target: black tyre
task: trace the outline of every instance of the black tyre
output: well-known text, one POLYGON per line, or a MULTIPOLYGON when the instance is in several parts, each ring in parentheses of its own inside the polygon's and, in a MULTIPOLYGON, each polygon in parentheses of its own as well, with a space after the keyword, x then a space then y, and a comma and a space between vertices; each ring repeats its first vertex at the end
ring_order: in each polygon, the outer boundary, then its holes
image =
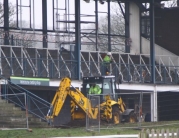
POLYGON ((132 123, 134 123, 138 121, 137 119, 137 115, 132 111, 127 118, 127 122, 132 123))
POLYGON ((112 109, 112 122, 113 124, 117 124, 121 123, 122 118, 119 108, 116 106, 115 105, 112 109))

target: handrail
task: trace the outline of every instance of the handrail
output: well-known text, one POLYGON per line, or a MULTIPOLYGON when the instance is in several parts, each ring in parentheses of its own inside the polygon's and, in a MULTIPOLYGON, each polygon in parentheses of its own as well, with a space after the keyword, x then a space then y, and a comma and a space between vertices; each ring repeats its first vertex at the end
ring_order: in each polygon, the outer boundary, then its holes
MULTIPOLYGON (((0 68, 2 70, 2 74, 6 75, 8 77, 9 74, 12 75, 17 75, 22 74, 25 76, 31 77, 32 75, 38 77, 49 77, 44 75, 40 76, 37 71, 41 71, 43 69, 39 67, 41 66, 35 65, 38 64, 37 60, 40 59, 38 51, 39 53, 41 49, 42 48, 34 48, 32 55, 28 52, 28 48, 19 47, 17 47, 22 49, 21 54, 15 53, 17 52, 16 47, 17 46, 14 46, 12 52, 11 50, 11 54, 15 56, 11 57, 7 57, 9 49, 6 52, 7 48, 3 49, 3 47, 13 47, 11 46, 0 46, 1 48, 1 59, 2 65, 0 68), (12 60, 13 62, 12 58, 16 58, 16 59, 18 63, 12 66, 10 61, 12 60), (26 67, 22 65, 26 65, 27 63, 29 69, 32 73, 29 74, 25 71, 26 67), (6 66, 10 67, 11 71, 12 74, 10 74, 6 67, 6 66), (19 67, 21 69, 16 72, 15 69, 19 67), (20 63, 18 58, 24 59, 20 63), (32 60, 34 55, 36 56, 35 59, 36 61, 32 60), (23 73, 25 70, 24 74, 23 73)), ((131 56, 131 54, 127 53, 122 54, 117 52, 111 52, 113 61, 112 67, 114 67, 113 74, 116 70, 117 76, 116 77, 120 76, 123 81, 126 78, 125 75, 128 75, 127 81, 134 81, 132 80, 133 74, 133 69, 137 70, 136 71, 137 76, 139 76, 140 72, 139 67, 143 66, 147 72, 147 74, 151 75, 150 64, 150 59, 145 60, 144 57, 146 57, 150 58, 148 54, 140 54, 136 56, 140 56, 140 65, 137 65, 131 56), (132 65, 128 66, 128 64, 129 63, 132 65), (125 58, 127 58, 127 62, 126 60, 125 58), (122 56, 124 55, 125 57, 122 56), (132 67, 131 69, 129 68, 132 67)), ((72 73, 78 72, 75 70, 71 69, 74 62, 78 62, 75 58, 75 60, 70 59, 70 60, 65 59, 64 55, 59 53, 59 49, 56 49, 57 55, 53 56, 50 50, 46 48, 44 49, 48 52, 44 53, 41 53, 45 55, 45 59, 43 59, 42 64, 44 72, 50 73, 49 74, 49 75, 54 72, 50 72, 50 65, 48 64, 51 60, 54 67, 54 70, 58 75, 52 77, 58 77, 62 75, 60 71, 60 67, 65 68, 65 72, 73 79, 77 78, 75 74, 73 76, 72 73), (58 63, 55 61, 57 59, 58 63), (61 67, 60 64, 60 63, 62 63, 61 67), (67 66, 70 65, 72 66, 67 66), (77 72, 72 72, 75 71, 77 72)), ((84 62, 80 69, 80 72, 83 77, 84 70, 89 72, 92 74, 96 74, 101 75, 100 64, 103 61, 102 54, 107 52, 103 51, 81 51, 81 63, 84 62), (85 60, 85 55, 86 53, 89 57, 85 60), (91 73, 90 70, 94 68, 96 72, 95 73, 93 69, 91 73), (90 63, 92 64, 88 64, 88 62, 90 63), (92 68, 89 67, 91 66, 92 68)), ((164 74, 160 71, 161 66, 165 66, 166 71, 165 74, 169 79, 166 81, 173 81, 174 79, 173 75, 175 75, 179 74, 178 70, 179 66, 179 57, 177 56, 171 57, 173 56, 160 55, 156 55, 156 58, 159 62, 156 61, 155 71, 159 76, 161 81, 163 81, 164 74), (163 64, 157 64, 163 60, 163 64), (175 70, 175 74, 171 74, 174 72, 175 70)), ((144 78, 149 80, 149 77, 144 78)))
MULTIPOLYGON (((46 65, 45 64, 42 58, 42 63, 45 68, 45 69, 47 73, 48 74, 49 74, 49 72, 46 65)), ((36 53, 37 51, 37 55, 39 56, 40 59, 40 55, 37 49, 36 53)), ((47 75, 47 76, 48 76, 49 75, 47 75)))
MULTIPOLYGON (((140 55, 140 61, 142 61, 148 73, 151 75, 151 73, 147 66, 142 57, 142 55, 140 55)), ((140 64, 141 64, 141 63, 140 62, 140 64)))
POLYGON ((157 67, 156 65, 155 68, 161 79, 162 82, 163 80, 163 78, 160 72, 157 67))
MULTIPOLYGON (((48 111, 49 107, 50 107, 50 103, 38 96, 34 94, 22 87, 16 84, 15 84, 9 80, 2 76, 0 76, 0 77, 6 81, 5 85, 10 89, 13 94, 22 93, 26 93, 26 95, 29 101, 32 101, 32 103, 30 103, 35 105, 35 107, 33 107, 33 109, 28 108, 28 112, 36 116, 45 121, 47 120, 44 118, 46 114, 46 110, 45 112, 41 111, 45 109, 48 111), (43 109, 42 107, 39 107, 39 105, 43 105, 43 109), (38 113, 34 112, 38 110, 38 113)), ((16 96, 15 96, 17 100, 13 100, 14 98, 14 96, 12 100, 7 94, 7 96, 5 95, 9 92, 4 92, 4 97, 5 99, 10 101, 16 105, 20 107, 25 108, 22 105, 23 102, 21 101, 24 100, 20 98, 16 96)), ((8 91, 8 89, 3 89, 4 91, 8 91)))
POLYGON ((119 56, 121 57, 119 57, 127 70, 129 73, 131 80, 129 81, 132 81, 132 76, 128 68, 121 55, 119 56))
POLYGON ((28 63, 29 63, 30 66, 32 70, 33 74, 34 77, 35 75, 35 74, 34 67, 36 71, 36 69, 33 65, 33 62, 32 62, 30 57, 28 58, 29 55, 28 55, 26 50, 24 49, 22 49, 22 52, 26 58, 28 63))
POLYGON ((22 71, 23 71, 23 68, 18 59, 14 51, 13 50, 12 48, 11 50, 12 52, 15 57, 15 58, 19 65, 22 71))
POLYGON ((137 74, 140 78, 140 74, 137 69, 135 65, 130 56, 128 57, 131 62, 133 67, 134 67, 135 71, 137 71, 137 74))
POLYGON ((55 67, 58 72, 58 77, 60 77, 60 73, 59 69, 55 63, 54 60, 51 55, 49 51, 47 51, 48 55, 49 55, 51 60, 53 63, 55 67))
POLYGON ((160 60, 165 69, 170 78, 170 79, 172 83, 172 78, 166 66, 161 58, 159 56, 159 62, 160 60))
POLYGON ((62 61, 65 65, 66 69, 68 70, 69 76, 70 77, 71 77, 71 73, 68 67, 65 63, 65 61, 62 56, 59 50, 58 51, 58 56, 60 56, 62 60, 62 61))
POLYGON ((100 71, 100 70, 96 64, 96 63, 93 58, 91 54, 89 52, 90 57, 92 60, 94 64, 98 71, 98 73, 102 74, 100 71))
POLYGON ((123 80, 123 74, 122 74, 120 69, 119 68, 119 67, 113 57, 112 55, 113 64, 114 63, 115 64, 119 72, 119 75, 121 75, 121 79, 123 80))
MULTIPOLYGON (((10 68, 11 66, 4 52, 2 51, 1 51, 5 59, 9 66, 10 68)), ((14 75, 14 70, 12 68, 12 75, 14 75)))
MULTIPOLYGON (((81 52, 81 57, 83 60, 83 61, 88 69, 89 73, 90 71, 90 69, 86 62, 82 53, 81 52)), ((83 73, 82 71, 82 75, 83 77, 83 73)), ((89 61, 89 63, 90 63, 90 62, 89 61)))

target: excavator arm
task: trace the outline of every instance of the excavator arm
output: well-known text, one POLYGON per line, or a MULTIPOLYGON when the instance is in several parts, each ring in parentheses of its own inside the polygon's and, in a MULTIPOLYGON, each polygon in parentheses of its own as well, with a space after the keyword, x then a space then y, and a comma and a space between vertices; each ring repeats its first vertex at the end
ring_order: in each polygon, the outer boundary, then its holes
POLYGON ((90 117, 88 118, 97 118, 98 111, 98 107, 94 108, 91 107, 91 103, 89 99, 82 94, 82 92, 77 89, 72 90, 70 89, 71 83, 71 82, 70 78, 66 77, 64 78, 63 78, 59 86, 58 90, 57 90, 52 102, 49 110, 46 117, 47 120, 53 119, 54 117, 58 116, 58 115, 60 112, 66 99, 67 95, 69 95, 76 104, 77 105, 90 117))
POLYGON ((57 116, 58 116, 59 112, 60 112, 63 105, 66 99, 68 92, 67 94, 67 90, 70 88, 71 82, 71 80, 67 78, 63 78, 61 81, 61 82, 57 90, 52 102, 50 106, 50 108, 48 112, 46 117, 47 119, 51 119, 57 116))

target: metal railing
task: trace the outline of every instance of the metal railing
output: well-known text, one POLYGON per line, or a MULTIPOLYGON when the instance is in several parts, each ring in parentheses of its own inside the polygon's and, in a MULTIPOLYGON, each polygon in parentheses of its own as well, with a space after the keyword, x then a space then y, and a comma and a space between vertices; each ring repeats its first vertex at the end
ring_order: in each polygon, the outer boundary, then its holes
MULTIPOLYGON (((1 45, 0 48, 0 59, 1 63, 0 70, 0 75, 6 76, 8 78, 9 76, 40 77, 61 78, 65 76, 69 76, 73 79, 77 79, 77 61, 75 59, 69 58, 70 52, 66 53, 61 52, 57 49, 43 49, 31 48, 25 49, 24 47, 6 46, 1 45), (28 52, 32 50, 34 52, 28 52)), ((133 82, 144 82, 142 81, 144 74, 141 72, 145 71, 145 75, 148 81, 150 81, 151 72, 150 70, 151 68, 149 56, 148 54, 135 55, 125 54, 121 54, 117 52, 112 52, 113 62, 111 66, 112 74, 114 74, 117 78, 121 78, 122 81, 133 82)), ((162 83, 178 83, 177 79, 179 74, 179 62, 173 62, 173 59, 175 58, 175 61, 179 61, 179 57, 171 57, 166 55, 156 56, 157 62, 156 60, 155 70, 156 78, 157 82, 162 83), (169 64, 165 64, 167 60, 169 64)), ((102 62, 105 52, 87 51, 81 51, 81 68, 80 70, 82 77, 91 75, 94 76, 102 74, 102 62)))
POLYGON ((1 85, 2 89, 1 93, 3 96, 1 97, 11 103, 14 103, 16 106, 21 107, 22 110, 26 110, 26 106, 22 103, 26 103, 24 102, 24 98, 19 97, 18 94, 19 93, 25 93, 27 102, 27 109, 30 114, 32 114, 37 117, 44 121, 46 121, 45 117, 47 112, 48 112, 49 106, 50 108, 50 103, 45 100, 41 98, 29 91, 20 86, 13 83, 7 79, 2 76, 0 76, 1 78, 5 80, 3 85, 1 85), (12 96, 9 95, 12 94, 12 96))

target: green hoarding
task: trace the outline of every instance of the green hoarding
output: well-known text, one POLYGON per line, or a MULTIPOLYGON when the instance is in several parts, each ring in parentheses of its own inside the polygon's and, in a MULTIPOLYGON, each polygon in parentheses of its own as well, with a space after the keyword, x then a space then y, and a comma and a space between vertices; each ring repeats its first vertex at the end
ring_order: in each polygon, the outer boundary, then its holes
POLYGON ((40 86, 49 86, 49 79, 45 78, 34 78, 20 77, 10 77, 11 82, 15 84, 23 85, 27 85, 40 86))

